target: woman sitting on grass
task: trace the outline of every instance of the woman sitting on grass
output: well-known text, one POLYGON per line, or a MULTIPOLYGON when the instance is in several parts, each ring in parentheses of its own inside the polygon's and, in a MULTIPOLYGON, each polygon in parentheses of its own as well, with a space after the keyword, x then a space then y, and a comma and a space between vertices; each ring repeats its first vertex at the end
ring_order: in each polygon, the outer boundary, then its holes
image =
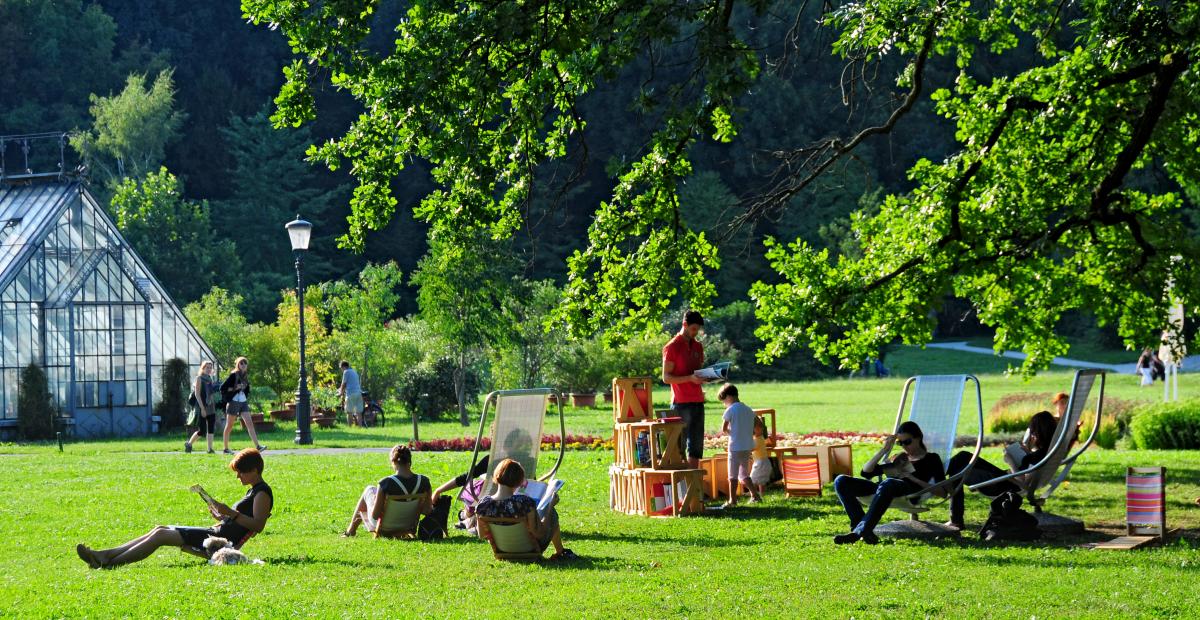
POLYGON ((262 531, 273 510, 273 496, 271 488, 262 478, 264 462, 258 450, 249 448, 238 452, 229 465, 241 483, 250 487, 244 497, 232 508, 214 500, 210 506, 210 514, 220 522, 214 527, 157 526, 146 534, 117 547, 103 550, 94 550, 81 543, 76 548, 78 556, 92 568, 107 568, 140 561, 150 556, 158 549, 165 546, 177 547, 186 552, 208 558, 203 542, 210 537, 225 538, 238 548, 253 535, 262 531))
MULTIPOLYGON (((408 447, 398 444, 391 449, 390 461, 395 473, 380 480, 377 485, 366 487, 360 496, 350 523, 343 537, 354 537, 358 528, 361 524, 370 532, 376 532, 384 512, 385 502, 378 501, 379 497, 390 495, 410 495, 429 494, 431 487, 429 479, 412 471, 412 453, 408 447)), ((418 537, 423 540, 439 539, 444 537, 450 506, 450 497, 444 497, 435 502, 421 501, 425 502, 421 509, 422 519, 418 528, 418 537)))
MULTIPOLYGON (((1038 463, 1045 457, 1051 446, 1058 423, 1053 414, 1047 411, 1040 411, 1031 418, 1026 435, 1027 439, 1021 444, 1025 454, 1019 462, 1012 462, 1006 449, 1005 460, 1012 472, 1020 471, 1038 463)), ((965 478, 963 486, 981 483, 1009 473, 981 458, 977 458, 970 472, 965 478)), ((1020 493, 1028 482, 1028 475, 982 487, 978 490, 983 494, 994 498, 1006 492, 1020 493)), ((950 501, 950 520, 946 525, 960 530, 964 530, 965 497, 964 489, 961 485, 950 501)), ((971 452, 960 451, 950 459, 947 473, 952 476, 964 470, 971 457, 971 452)))
MULTIPOLYGON (((896 434, 887 437, 882 448, 862 468, 862 478, 839 475, 834 481, 834 489, 850 520, 852 531, 834 537, 835 544, 848 544, 861 540, 868 544, 876 544, 878 539, 873 530, 894 499, 918 492, 945 479, 944 467, 939 455, 927 451, 920 427, 912 420, 901 423, 896 434), (904 451, 890 462, 879 462, 889 455, 895 444, 899 444, 904 451), (864 515, 859 497, 873 495, 869 508, 864 515), (865 479, 885 475, 886 479, 878 483, 865 479)), ((938 489, 934 493, 942 497, 945 491, 938 489)))
MULTIPOLYGON (((530 520, 532 530, 540 548, 544 550, 549 544, 553 544, 555 552, 551 559, 556 560, 573 559, 577 557, 571 550, 564 548, 561 541, 558 515, 554 507, 559 499, 555 497, 543 518, 539 518, 537 511, 537 501, 526 495, 516 493, 525 482, 525 472, 520 463, 512 459, 503 459, 496 468, 493 479, 498 488, 493 495, 485 497, 475 506, 475 515, 481 517, 512 518, 525 518, 530 520)), ((479 538, 489 539, 491 534, 483 521, 478 523, 479 538)))

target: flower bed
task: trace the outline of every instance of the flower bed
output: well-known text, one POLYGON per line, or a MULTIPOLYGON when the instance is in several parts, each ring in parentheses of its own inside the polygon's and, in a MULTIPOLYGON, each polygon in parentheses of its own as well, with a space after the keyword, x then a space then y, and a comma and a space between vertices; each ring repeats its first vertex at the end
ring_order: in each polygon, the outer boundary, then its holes
MULTIPOLYGON (((468 437, 409 442, 408 446, 415 451, 473 451, 476 439, 468 437)), ((613 446, 612 438, 589 435, 574 435, 568 434, 565 438, 565 445, 567 450, 611 450, 613 446)), ((561 440, 558 435, 544 435, 542 439, 542 449, 546 450, 557 449, 561 440)), ((490 438, 484 437, 480 443, 480 450, 485 451, 490 450, 491 445, 490 438)))
MULTIPOLYGON (((823 445, 870 443, 880 444, 886 435, 878 433, 862 432, 820 431, 805 434, 793 433, 780 433, 775 435, 775 447, 789 447, 823 445)), ((706 449, 724 451, 728 450, 728 435, 706 434, 704 444, 706 449)))

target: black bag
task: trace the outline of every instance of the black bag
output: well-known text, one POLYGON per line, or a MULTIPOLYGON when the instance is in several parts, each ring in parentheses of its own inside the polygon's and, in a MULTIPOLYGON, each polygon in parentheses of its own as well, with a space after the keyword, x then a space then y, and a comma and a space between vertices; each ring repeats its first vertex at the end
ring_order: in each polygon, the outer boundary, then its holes
POLYGON ((1020 495, 1010 491, 1006 491, 992 500, 988 518, 980 530, 979 535, 982 540, 989 541, 1007 540, 1020 541, 1030 541, 1039 539, 1042 533, 1039 528, 1036 517, 1021 509, 1022 499, 1020 495))

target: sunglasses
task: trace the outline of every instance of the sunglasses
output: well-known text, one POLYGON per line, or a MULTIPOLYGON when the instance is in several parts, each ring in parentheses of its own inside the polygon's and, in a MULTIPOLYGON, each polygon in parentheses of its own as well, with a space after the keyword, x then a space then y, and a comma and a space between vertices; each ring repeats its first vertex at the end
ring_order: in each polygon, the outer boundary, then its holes
POLYGON ((910 438, 908 439, 899 440, 897 443, 902 446, 907 446, 913 443, 914 439, 910 438))

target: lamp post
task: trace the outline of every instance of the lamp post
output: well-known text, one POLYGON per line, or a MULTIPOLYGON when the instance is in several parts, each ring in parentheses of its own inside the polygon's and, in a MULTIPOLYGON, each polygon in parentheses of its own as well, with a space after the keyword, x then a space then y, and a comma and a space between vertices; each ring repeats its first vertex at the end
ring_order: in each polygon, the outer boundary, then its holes
POLYGON ((304 256, 308 249, 313 224, 301 219, 298 214, 295 219, 285 225, 294 255, 297 280, 297 297, 299 309, 299 379, 296 394, 296 435, 294 440, 296 444, 305 445, 312 444, 310 395, 307 384, 306 357, 306 333, 305 329, 303 263, 304 256))

